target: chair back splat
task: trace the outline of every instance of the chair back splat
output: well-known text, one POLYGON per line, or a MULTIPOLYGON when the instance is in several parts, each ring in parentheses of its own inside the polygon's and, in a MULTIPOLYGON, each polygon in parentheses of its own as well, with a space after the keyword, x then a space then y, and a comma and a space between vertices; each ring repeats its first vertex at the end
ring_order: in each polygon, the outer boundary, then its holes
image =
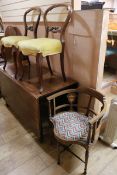
POLYGON ((60 33, 60 39, 63 44, 64 42, 64 34, 67 26, 71 18, 72 10, 71 6, 67 4, 56 4, 52 6, 45 11, 44 16, 44 22, 45 26, 46 36, 47 37, 49 36, 49 32, 56 33, 60 33), (49 12, 53 10, 55 8, 65 8, 66 10, 67 15, 66 16, 64 22, 63 20, 63 25, 61 25, 57 24, 57 26, 53 26, 50 22, 49 23, 47 17, 49 16, 49 12))
POLYGON ((49 112, 50 120, 53 124, 54 128, 54 133, 56 140, 57 138, 58 146, 58 164, 60 164, 60 156, 63 151, 60 151, 59 146, 59 144, 64 147, 64 150, 66 150, 72 153, 83 162, 85 163, 84 174, 85 175, 87 174, 87 166, 89 154, 89 148, 95 144, 99 136, 103 116, 104 116, 106 109, 106 100, 104 95, 97 91, 91 88, 86 88, 80 87, 77 89, 70 89, 59 92, 47 97, 47 99, 49 103, 49 112), (77 144, 83 146, 85 149, 85 160, 82 159, 71 150, 70 147, 73 144, 77 144), (97 110, 97 106, 95 105, 99 105, 100 110, 97 110))
POLYGON ((41 11, 40 7, 33 7, 29 9, 24 13, 24 20, 25 32, 24 36, 27 36, 28 35, 28 31, 29 31, 33 32, 34 38, 37 38, 37 32, 40 20, 41 15, 41 11), (32 18, 31 19, 31 21, 28 20, 28 17, 32 18), (35 21, 35 15, 37 19, 35 21))

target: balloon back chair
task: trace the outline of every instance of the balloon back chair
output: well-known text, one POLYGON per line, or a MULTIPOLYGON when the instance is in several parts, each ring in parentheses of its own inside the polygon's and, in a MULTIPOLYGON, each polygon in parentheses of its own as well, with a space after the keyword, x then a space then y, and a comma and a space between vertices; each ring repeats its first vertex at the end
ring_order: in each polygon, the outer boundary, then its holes
POLYGON ((66 78, 64 70, 64 54, 65 40, 64 36, 66 28, 71 18, 71 15, 72 11, 71 6, 70 6, 66 4, 56 4, 51 6, 45 11, 44 16, 44 22, 45 26, 46 36, 47 37, 43 38, 32 39, 28 41, 22 41, 18 43, 19 51, 20 52, 21 52, 25 55, 31 55, 36 56, 36 61, 38 77, 39 85, 39 89, 41 93, 43 91, 42 80, 43 82, 42 65, 42 61, 45 56, 47 61, 47 62, 51 75, 53 74, 50 63, 49 56, 53 55, 60 54, 60 60, 62 75, 65 82, 66 78), (52 22, 48 21, 48 16, 50 15, 50 11, 52 14, 52 10, 54 10, 58 8, 57 14, 60 8, 60 10, 64 8, 65 10, 66 8, 66 13, 64 22, 61 24, 58 23, 58 26, 55 26, 54 22, 50 23, 52 22), (60 35, 60 39, 50 38, 50 33, 57 34, 55 33, 59 33, 60 35))
MULTIPOLYGON (((40 7, 33 7, 29 9, 24 13, 24 36, 19 35, 15 36, 10 36, 4 37, 1 39, 2 45, 2 52, 4 56, 5 63, 3 69, 5 70, 7 62, 7 56, 6 58, 5 48, 11 48, 12 50, 12 55, 14 60, 15 70, 15 79, 17 76, 17 61, 16 59, 17 55, 16 57, 17 49, 17 45, 19 41, 27 40, 32 38, 32 37, 28 36, 28 31, 33 32, 33 39, 34 38, 37 38, 37 31, 40 20, 41 15, 41 11, 40 7)), ((29 64, 29 68, 30 66, 30 62, 28 57, 22 57, 27 60, 29 64)))
POLYGON ((47 99, 49 103, 49 110, 50 120, 52 123, 54 127, 54 135, 57 140, 58 146, 58 164, 60 164, 60 157, 61 153, 65 150, 67 150, 70 152, 83 162, 85 163, 84 174, 86 175, 87 173, 87 166, 89 154, 89 148, 95 144, 99 136, 101 126, 106 107, 106 103, 105 96, 104 96, 99 92, 91 88, 85 88, 81 87, 77 89, 70 89, 59 92, 47 97, 47 99), (70 147, 73 144, 77 144, 83 146, 85 149, 85 160, 82 159, 71 150, 70 147), (100 107, 100 111, 97 113, 95 108, 97 103, 100 107), (61 151, 60 146, 64 147, 63 151, 62 149, 61 151), (82 101, 84 103, 81 103, 81 99, 82 101))

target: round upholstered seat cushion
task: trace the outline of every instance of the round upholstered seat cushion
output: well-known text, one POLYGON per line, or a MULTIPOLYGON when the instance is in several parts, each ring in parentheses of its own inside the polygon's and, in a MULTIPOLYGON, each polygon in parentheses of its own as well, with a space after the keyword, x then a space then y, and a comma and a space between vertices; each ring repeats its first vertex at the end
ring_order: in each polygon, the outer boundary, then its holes
POLYGON ((54 134, 59 138, 63 140, 69 141, 73 141, 84 140, 84 139, 86 140, 88 133, 89 127, 88 122, 89 118, 76 112, 64 112, 62 113, 56 114, 55 116, 50 118, 50 119, 54 126, 54 134))
POLYGON ((16 48, 19 41, 33 39, 31 37, 27 36, 9 36, 7 37, 3 37, 1 40, 2 45, 4 45, 6 47, 10 47, 15 46, 16 48))
POLYGON ((49 55, 53 55, 56 54, 61 53, 62 49, 62 45, 60 40, 56 39, 48 38, 39 38, 37 39, 33 39, 26 41, 22 41, 18 42, 18 46, 20 51, 25 55, 34 55, 34 57, 37 53, 41 53, 43 56, 44 57, 49 55))

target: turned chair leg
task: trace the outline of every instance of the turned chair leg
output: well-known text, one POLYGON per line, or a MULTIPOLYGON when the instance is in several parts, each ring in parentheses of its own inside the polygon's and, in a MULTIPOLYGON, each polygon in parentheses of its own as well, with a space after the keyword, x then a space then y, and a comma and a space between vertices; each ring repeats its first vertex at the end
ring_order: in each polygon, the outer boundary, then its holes
POLYGON ((29 56, 23 56, 23 60, 26 60, 28 64, 28 79, 30 79, 30 72, 31 64, 29 58, 29 56))
POLYGON ((61 70, 64 82, 65 80, 66 82, 66 77, 64 69, 64 53, 62 53, 64 52, 60 53, 60 60, 61 70))
POLYGON ((30 72, 31 64, 28 56, 27 56, 28 68, 29 66, 28 73, 28 79, 30 79, 30 72))
POLYGON ((85 157, 85 162, 84 175, 88 174, 87 173, 87 168, 89 155, 89 148, 86 148, 85 157))
POLYGON ((17 78, 18 69, 17 66, 17 51, 13 51, 13 57, 15 70, 15 76, 14 76, 16 80, 17 78))
POLYGON ((24 74, 24 68, 22 62, 22 51, 21 53, 18 49, 17 54, 17 59, 19 64, 19 68, 21 72, 21 76, 20 76, 19 80, 22 81, 24 74))
POLYGON ((51 75, 53 75, 53 73, 50 62, 49 57, 50 56, 46 56, 46 58, 49 70, 51 75))
POLYGON ((38 52, 36 56, 36 60, 37 72, 38 76, 39 90, 41 94, 43 91, 43 84, 42 86, 43 81, 43 77, 42 66, 43 58, 41 54, 39 53, 38 52))
POLYGON ((3 70, 5 70, 7 64, 7 60, 5 50, 5 48, 2 44, 1 50, 2 56, 4 60, 4 63, 3 70))
POLYGON ((60 154, 61 156, 60 149, 60 144, 61 143, 57 142, 57 149, 58 157, 57 164, 60 165, 60 154))

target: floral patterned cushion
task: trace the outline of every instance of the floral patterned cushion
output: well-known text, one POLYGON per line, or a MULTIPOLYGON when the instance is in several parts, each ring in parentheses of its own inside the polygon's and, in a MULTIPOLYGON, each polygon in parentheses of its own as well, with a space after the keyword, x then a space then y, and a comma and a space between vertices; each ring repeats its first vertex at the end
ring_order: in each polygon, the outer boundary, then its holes
POLYGON ((65 112, 57 114, 55 116, 50 118, 50 119, 54 126, 54 132, 57 137, 63 140, 70 141, 86 140, 88 133, 89 126, 88 124, 89 118, 76 112, 65 112))

